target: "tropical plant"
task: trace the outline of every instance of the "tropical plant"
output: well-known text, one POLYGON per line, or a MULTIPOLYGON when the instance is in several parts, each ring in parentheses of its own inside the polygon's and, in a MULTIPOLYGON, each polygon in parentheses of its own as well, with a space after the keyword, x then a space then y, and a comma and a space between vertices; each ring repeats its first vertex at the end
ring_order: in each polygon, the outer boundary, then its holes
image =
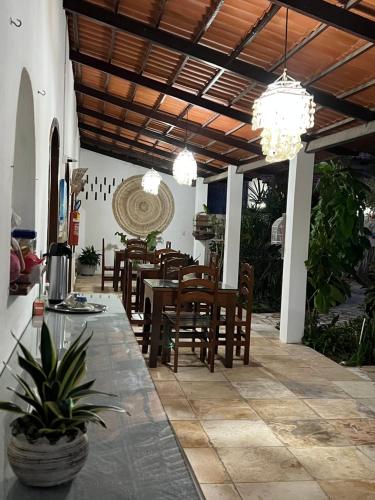
POLYGON ((159 235, 161 234, 160 231, 155 231, 157 230, 150 232, 146 237, 147 247, 148 251, 152 251, 156 249, 157 244, 162 242, 163 240, 161 236, 159 235))
POLYGON ((80 264, 90 266, 96 266, 100 264, 101 254, 97 252, 96 251, 93 246, 88 246, 83 249, 82 250, 80 255, 78 259, 80 263, 80 264))
POLYGON ((14 420, 11 425, 13 435, 24 434, 27 440, 32 442, 41 437, 46 437, 50 443, 55 443, 63 436, 67 436, 69 440, 73 440, 80 432, 86 432, 86 426, 90 422, 106 427, 105 423, 97 413, 104 411, 111 411, 124 412, 122 408, 110 405, 84 404, 79 404, 80 399, 94 395, 114 396, 115 395, 100 392, 92 389, 95 380, 79 384, 86 371, 86 351, 93 334, 83 341, 84 329, 66 352, 59 363, 57 349, 46 323, 42 325, 40 349, 41 363, 37 361, 21 342, 17 342, 24 356, 18 353, 18 364, 31 378, 32 384, 26 378, 16 374, 6 365, 22 391, 9 387, 7 388, 29 406, 26 410, 12 402, 0 402, 0 409, 22 415, 14 420))
POLYGON ((330 308, 345 301, 350 294, 350 288, 347 283, 346 276, 355 274, 355 266, 361 259, 368 244, 367 231, 363 224, 367 186, 360 181, 354 171, 344 162, 340 160, 320 163, 316 168, 321 175, 316 189, 319 195, 319 199, 312 212, 312 218, 309 253, 309 257, 306 263, 310 288, 308 295, 310 304, 321 313, 327 313, 330 308))
POLYGON ((119 231, 115 232, 115 236, 119 236, 120 238, 121 243, 125 245, 127 240, 127 235, 125 233, 121 232, 117 232, 119 231))
POLYGON ((254 311, 262 312, 279 310, 281 298, 282 269, 283 265, 279 246, 271 245, 271 230, 273 222, 285 212, 286 204, 286 179, 281 176, 272 183, 268 183, 267 188, 262 184, 262 189, 251 191, 251 206, 242 210, 241 236, 240 247, 240 261, 249 263, 254 266, 255 277, 254 282, 254 311), (258 192, 259 198, 255 197, 258 192))

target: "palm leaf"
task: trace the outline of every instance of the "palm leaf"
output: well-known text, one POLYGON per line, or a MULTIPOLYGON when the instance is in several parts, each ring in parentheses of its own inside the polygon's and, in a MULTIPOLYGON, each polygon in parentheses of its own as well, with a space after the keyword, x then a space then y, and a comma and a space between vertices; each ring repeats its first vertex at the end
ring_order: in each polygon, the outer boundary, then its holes
POLYGON ((39 401, 34 398, 31 398, 18 392, 16 389, 9 387, 6 388, 14 393, 21 399, 27 403, 35 409, 39 416, 43 417, 43 408, 39 401))
POLYGON ((73 410, 73 417, 77 412, 86 411, 94 412, 107 411, 114 411, 123 413, 127 412, 124 409, 116 406, 108 405, 85 404, 85 405, 76 406, 73 410))
POLYGON ((36 385, 41 398, 43 398, 43 384, 46 380, 45 375, 42 370, 30 362, 26 359, 18 355, 18 362, 21 367, 31 376, 36 385))
POLYGON ((101 395, 111 397, 116 397, 116 395, 114 394, 99 391, 87 389, 87 390, 78 391, 73 394, 73 396, 71 392, 69 396, 70 397, 75 400, 77 400, 84 397, 95 395, 101 395))
POLYGON ((24 356, 27 361, 32 364, 36 367, 40 369, 42 368, 41 366, 36 360, 31 353, 19 340, 16 336, 12 333, 13 338, 16 340, 17 344, 20 348, 21 349, 24 356))
POLYGON ((74 359, 73 363, 69 366, 65 374, 64 378, 61 382, 61 385, 59 394, 59 398, 64 399, 71 390, 75 380, 77 374, 84 366, 86 357, 86 353, 84 350, 78 357, 74 359))
POLYGON ((17 405, 13 403, 9 402, 0 402, 0 410, 3 410, 15 413, 22 414, 26 414, 28 413, 23 410, 17 405))
MULTIPOLYGON (((70 351, 70 348, 64 356, 60 364, 57 374, 57 379, 62 382, 67 372, 71 367, 75 361, 85 349, 92 337, 93 333, 78 347, 76 343, 75 348, 70 351)), ((82 332, 79 338, 82 336, 84 332, 82 332)))
POLYGON ((57 365, 57 357, 56 348, 52 337, 49 329, 45 323, 43 323, 41 334, 41 343, 40 348, 42 364, 43 369, 45 373, 48 378, 53 378, 57 365))

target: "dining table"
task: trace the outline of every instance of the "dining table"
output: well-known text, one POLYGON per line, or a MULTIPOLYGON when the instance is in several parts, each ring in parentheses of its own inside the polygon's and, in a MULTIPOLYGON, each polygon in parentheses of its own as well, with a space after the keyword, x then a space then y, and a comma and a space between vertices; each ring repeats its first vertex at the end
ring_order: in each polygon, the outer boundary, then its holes
MULTIPOLYGON (((145 326, 145 333, 150 335, 150 343, 149 366, 151 368, 157 367, 158 356, 161 345, 161 332, 163 309, 166 306, 171 306, 176 304, 177 295, 179 284, 178 280, 172 280, 156 278, 148 278, 143 280, 144 286, 144 304, 143 309, 146 314, 150 314, 151 318, 150 325, 145 326)), ((233 358, 234 336, 236 303, 238 291, 238 288, 232 286, 224 283, 219 283, 218 290, 218 306, 226 309, 226 333, 225 356, 224 363, 227 368, 233 368, 233 358)))

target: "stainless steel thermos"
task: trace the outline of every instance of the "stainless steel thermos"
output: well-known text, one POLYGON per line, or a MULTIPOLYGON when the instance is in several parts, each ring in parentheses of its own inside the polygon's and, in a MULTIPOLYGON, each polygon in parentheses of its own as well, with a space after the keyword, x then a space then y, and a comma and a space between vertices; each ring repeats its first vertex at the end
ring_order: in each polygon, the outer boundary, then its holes
POLYGON ((52 243, 48 253, 48 268, 47 273, 49 281, 49 289, 48 298, 50 304, 57 304, 65 300, 69 292, 68 287, 69 264, 72 254, 71 248, 66 243, 52 243))

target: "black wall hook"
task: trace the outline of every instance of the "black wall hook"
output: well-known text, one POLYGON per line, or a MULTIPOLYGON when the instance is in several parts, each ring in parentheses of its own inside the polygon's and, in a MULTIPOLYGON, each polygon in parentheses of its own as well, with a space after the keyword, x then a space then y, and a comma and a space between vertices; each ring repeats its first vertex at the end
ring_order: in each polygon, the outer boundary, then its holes
POLYGON ((16 26, 18 28, 22 26, 22 21, 18 18, 16 18, 16 21, 11 18, 13 17, 10 17, 10 24, 16 26))
POLYGON ((46 94, 46 91, 43 89, 42 91, 38 90, 37 93, 43 96, 47 95, 46 94))

